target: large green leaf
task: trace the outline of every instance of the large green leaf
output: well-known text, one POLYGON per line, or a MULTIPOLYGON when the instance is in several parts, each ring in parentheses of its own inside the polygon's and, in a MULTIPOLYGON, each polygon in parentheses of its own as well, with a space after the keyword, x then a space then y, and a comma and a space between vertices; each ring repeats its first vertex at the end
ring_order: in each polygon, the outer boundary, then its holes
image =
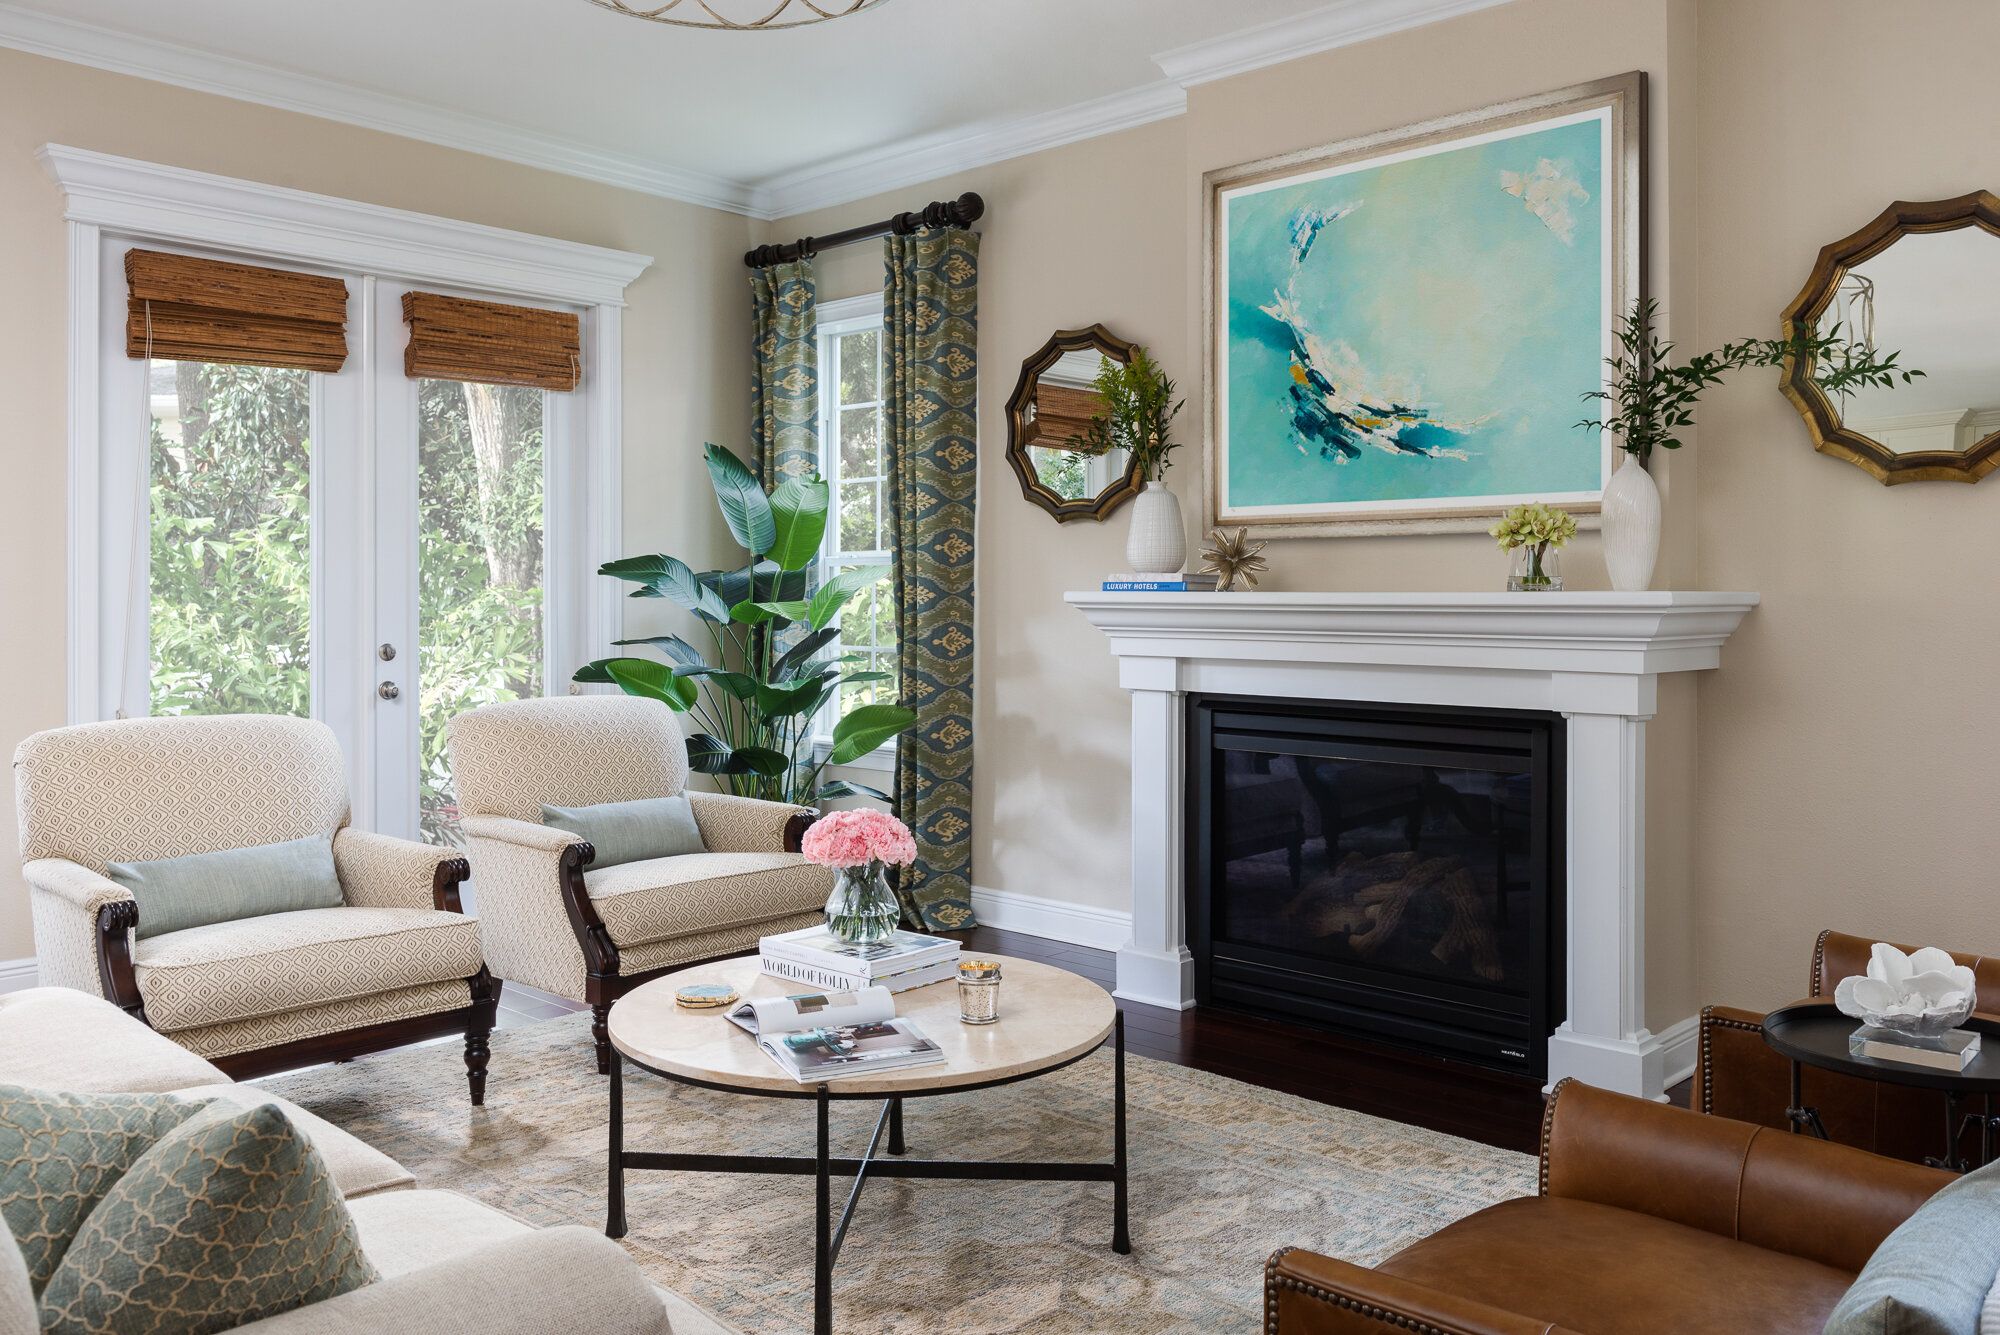
POLYGON ((778 658, 771 666, 771 676, 780 681, 805 664, 818 652, 838 636, 838 627, 828 627, 812 631, 778 658))
POLYGON ((802 571, 814 560, 824 536, 830 503, 830 489, 827 483, 816 475, 810 478, 791 478, 775 489, 769 499, 775 522, 775 540, 768 554, 770 559, 786 570, 802 571))
POLYGON ((833 730, 830 763, 837 765, 848 764, 868 754, 915 723, 916 713, 900 705, 874 704, 859 707, 843 716, 833 730))
POLYGON ((810 605, 804 601, 762 602, 745 602, 737 604, 730 609, 732 619, 749 625, 758 625, 775 620, 787 625, 805 616, 810 605))
POLYGON ((878 681, 890 681, 896 679, 896 674, 876 671, 857 673, 852 674, 843 679, 843 684, 854 684, 878 681))
POLYGON ((660 700, 678 712, 686 712, 697 700, 697 689, 693 681, 677 675, 667 665, 649 660, 627 658, 606 660, 605 669, 611 677, 627 694, 660 700))
POLYGON ((767 721, 792 716, 808 710, 818 703, 822 693, 822 682, 810 681, 803 684, 788 688, 766 685, 759 686, 756 693, 757 712, 767 721))
POLYGON ((745 601, 764 600, 804 600, 809 594, 810 571, 782 571, 774 562, 764 561, 755 564, 755 585, 753 589, 751 572, 745 568, 704 572, 696 577, 703 585, 712 589, 726 605, 732 607, 745 601))
POLYGON ((684 667, 675 669, 676 675, 685 678, 700 678, 709 681, 739 700, 749 700, 755 697, 759 684, 755 678, 747 674, 729 670, 704 666, 697 667, 684 667))
POLYGON ((874 788, 843 779, 835 779, 821 786, 814 800, 821 802, 837 798, 860 796, 865 796, 888 802, 894 802, 888 794, 874 788))
POLYGON ((620 646, 639 645, 649 645, 659 650, 676 663, 685 666, 706 666, 706 659, 700 651, 679 636, 667 634, 642 638, 617 640, 612 643, 620 646))
POLYGON ((741 460, 726 448, 711 443, 706 445, 706 462, 719 505, 732 534, 740 545, 748 549, 754 559, 764 557, 771 549, 776 537, 775 521, 769 499, 752 472, 741 460))
POLYGON ((849 600, 856 594, 891 573, 890 566, 868 566, 844 571, 826 582, 811 598, 807 618, 816 631, 830 624, 849 600))
POLYGON ((705 587, 692 569, 678 559, 662 554, 613 561, 600 567, 599 573, 637 582, 644 586, 632 596, 668 597, 683 608, 707 619, 720 623, 729 621, 728 605, 711 589, 705 587))
POLYGON ((690 767, 698 772, 716 775, 744 774, 753 773, 769 777, 783 774, 790 766, 790 759, 775 750, 757 747, 731 748, 711 735, 696 733, 686 739, 690 767))

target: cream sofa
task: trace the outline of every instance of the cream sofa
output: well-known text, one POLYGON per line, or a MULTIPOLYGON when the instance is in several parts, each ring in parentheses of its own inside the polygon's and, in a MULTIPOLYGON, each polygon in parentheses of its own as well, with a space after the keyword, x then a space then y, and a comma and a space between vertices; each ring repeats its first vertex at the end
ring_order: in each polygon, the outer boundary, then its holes
MULTIPOLYGON (((81 1093, 152 1092, 278 1105, 320 1151, 356 1222, 363 1248, 383 1279, 337 1298, 238 1328, 259 1335, 361 1335, 395 1330, 400 1335, 570 1335, 584 1327, 594 1335, 742 1335, 735 1329, 680 1297, 649 1284, 620 1245, 589 1228, 570 1226, 538 1230, 454 1192, 416 1189, 413 1177, 390 1157, 303 1109, 252 1085, 232 1084, 221 1070, 99 998, 63 987, 44 987, 0 995, 0 1083, 81 1093)), ((0 1245, 13 1246, 2 1223, 0 1245)))
POLYGON ((591 1004, 598 1071, 608 1072, 611 1048, 605 1026, 611 1005, 629 989, 679 965, 754 948, 759 937, 820 924, 834 874, 799 855, 800 841, 815 812, 797 806, 689 789, 687 748, 674 713, 659 701, 625 696, 577 696, 526 700, 485 706, 450 720, 448 742, 487 960, 500 977, 591 1004), (685 792, 707 851, 591 869, 594 849, 577 835, 542 824, 542 806, 577 807, 678 795, 685 792))

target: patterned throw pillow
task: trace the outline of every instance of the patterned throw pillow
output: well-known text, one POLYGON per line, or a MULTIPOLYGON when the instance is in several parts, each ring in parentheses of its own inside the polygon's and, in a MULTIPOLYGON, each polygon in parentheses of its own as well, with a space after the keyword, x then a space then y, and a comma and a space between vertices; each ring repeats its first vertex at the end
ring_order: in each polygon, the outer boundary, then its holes
POLYGON ((380 1277, 360 1250, 356 1229, 317 1152, 271 1103, 244 1110, 217 1102, 164 1135, 107 1191, 82 1225, 41 1294, 43 1335, 208 1335, 349 1292, 380 1277))
POLYGON ((0 1210, 21 1251, 35 1293, 42 1291, 82 1224, 101 1198, 156 1141, 205 1107, 207 1102, 192 1102, 158 1094, 76 1095, 0 1084, 0 1210))

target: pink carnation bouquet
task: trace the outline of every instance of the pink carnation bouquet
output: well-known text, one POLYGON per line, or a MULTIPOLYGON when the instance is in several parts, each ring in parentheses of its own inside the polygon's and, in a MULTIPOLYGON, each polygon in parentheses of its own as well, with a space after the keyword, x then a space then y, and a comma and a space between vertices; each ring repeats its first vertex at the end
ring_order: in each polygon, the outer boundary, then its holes
POLYGON ((878 862, 886 865, 907 866, 915 862, 916 849, 911 830, 897 818, 879 810, 866 808, 835 812, 813 823, 803 838, 801 852, 810 862, 833 868, 856 868, 878 862))

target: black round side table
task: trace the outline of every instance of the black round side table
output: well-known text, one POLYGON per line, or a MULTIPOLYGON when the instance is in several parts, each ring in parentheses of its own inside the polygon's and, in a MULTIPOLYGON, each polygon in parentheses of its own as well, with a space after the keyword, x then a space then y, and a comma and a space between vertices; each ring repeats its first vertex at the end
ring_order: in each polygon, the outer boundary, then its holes
POLYGON ((1862 1023, 1842 1013, 1831 1002, 1802 1002, 1775 1010, 1763 1018, 1763 1038, 1769 1046, 1791 1061, 1790 1105, 1786 1111, 1794 1132, 1807 1131, 1822 1139, 1828 1138, 1817 1108, 1804 1105, 1801 1084, 1803 1064, 1855 1077, 1946 1093, 1945 1155, 1924 1160, 1928 1165, 1964 1173, 1972 1164, 1957 1152, 1967 1124, 1980 1124, 1981 1163, 1992 1160, 1993 1096, 2000 1091, 2000 1024, 1974 1016, 1961 1026, 1981 1034, 1981 1050, 1958 1072, 1866 1057, 1849 1052, 1849 1039, 1862 1023), (1983 1112, 1960 1119, 1960 1107, 1971 1094, 1984 1098, 1983 1112))

